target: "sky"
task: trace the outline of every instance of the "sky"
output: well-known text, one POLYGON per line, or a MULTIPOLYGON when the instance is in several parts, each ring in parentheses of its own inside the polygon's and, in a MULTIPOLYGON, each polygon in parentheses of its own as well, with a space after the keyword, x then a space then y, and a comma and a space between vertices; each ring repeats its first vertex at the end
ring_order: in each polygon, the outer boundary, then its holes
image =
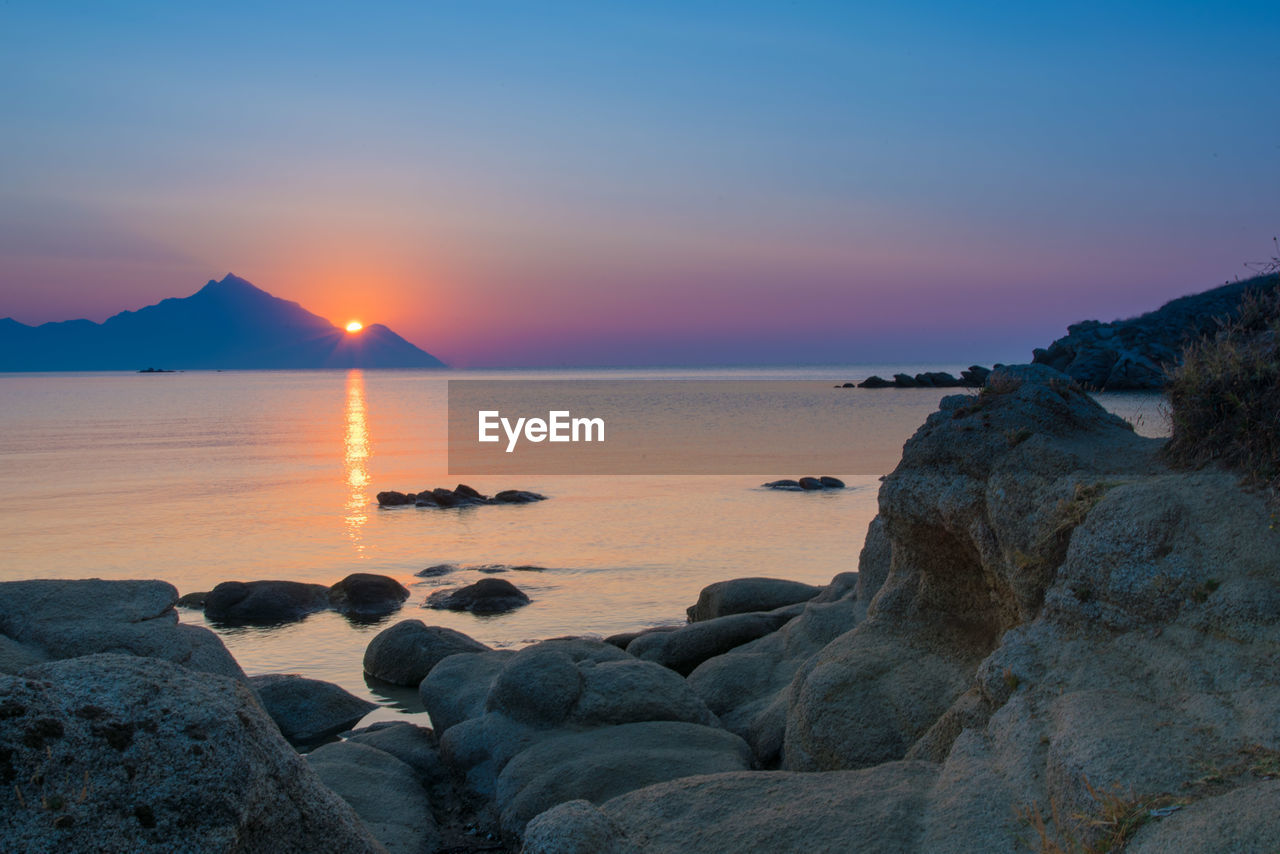
POLYGON ((1125 317, 1241 276, 1273 255, 1280 217, 1280 3, 783 3, 727 2, 99 3, 7 1, 0 9, 0 314, 27 323, 109 315, 191 292, 230 271, 338 323, 380 321, 456 367, 1023 361, 1079 319, 1125 317))

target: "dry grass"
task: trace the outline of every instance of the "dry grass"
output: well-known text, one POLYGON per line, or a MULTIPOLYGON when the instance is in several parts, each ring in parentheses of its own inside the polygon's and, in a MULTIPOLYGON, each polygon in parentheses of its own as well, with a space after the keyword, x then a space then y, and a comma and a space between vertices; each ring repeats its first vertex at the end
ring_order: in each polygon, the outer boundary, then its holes
POLYGON ((1086 778, 1083 785, 1099 807, 1093 814, 1076 814, 1063 822, 1055 804, 1051 806, 1051 827, 1036 804, 1019 808, 1015 811, 1019 820, 1035 833, 1035 839, 1029 842, 1030 848, 1040 854, 1115 854, 1121 852, 1140 828, 1157 817, 1155 811, 1187 803, 1168 795, 1137 795, 1131 790, 1125 791, 1118 786, 1107 792, 1094 788, 1086 778))
POLYGON ((1280 289, 1266 294, 1256 292, 1245 296, 1237 319, 1223 323, 1216 336, 1187 347, 1182 365, 1171 373, 1168 388, 1172 434, 1165 453, 1172 464, 1193 469, 1215 463, 1242 473, 1248 483, 1276 491, 1280 486, 1280 289))

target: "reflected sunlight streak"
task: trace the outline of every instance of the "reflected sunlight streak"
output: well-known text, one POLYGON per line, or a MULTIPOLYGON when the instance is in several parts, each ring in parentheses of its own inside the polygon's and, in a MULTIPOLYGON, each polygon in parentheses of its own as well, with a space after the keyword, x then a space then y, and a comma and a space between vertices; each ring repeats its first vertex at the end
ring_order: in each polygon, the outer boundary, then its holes
POLYGON ((363 557, 364 547, 361 538, 361 531, 368 519, 368 509, 369 499, 367 489, 370 480, 367 465, 370 454, 370 444, 366 416, 363 373, 354 368, 348 373, 346 388, 346 423, 344 460, 345 466, 345 479, 349 490, 345 508, 347 513, 345 520, 349 536, 358 555, 363 557))

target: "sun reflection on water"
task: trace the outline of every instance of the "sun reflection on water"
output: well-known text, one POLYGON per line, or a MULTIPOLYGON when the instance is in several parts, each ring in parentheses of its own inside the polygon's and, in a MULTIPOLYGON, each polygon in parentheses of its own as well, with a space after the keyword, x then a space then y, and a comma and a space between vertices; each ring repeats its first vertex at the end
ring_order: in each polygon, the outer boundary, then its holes
POLYGON ((349 536, 358 555, 363 557, 364 547, 361 536, 362 529, 368 519, 369 496, 367 490, 370 479, 367 464, 370 453, 370 442, 367 424, 363 373, 358 369, 353 369, 347 374, 346 393, 346 421, 344 461, 346 482, 349 490, 345 507, 346 511, 345 522, 349 536))

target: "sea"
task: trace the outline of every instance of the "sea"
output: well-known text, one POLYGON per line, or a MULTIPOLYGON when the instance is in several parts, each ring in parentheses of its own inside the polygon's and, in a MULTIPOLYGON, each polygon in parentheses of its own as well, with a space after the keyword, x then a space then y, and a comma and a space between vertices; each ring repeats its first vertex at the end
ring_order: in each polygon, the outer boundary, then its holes
MULTIPOLYGON (((390 575, 412 591, 401 610, 379 621, 352 621, 331 611, 272 628, 211 626, 199 610, 180 609, 180 620, 215 630, 248 674, 292 673, 333 682, 380 705, 368 721, 423 714, 414 692, 369 680, 362 672, 363 650, 376 633, 404 618, 454 628, 495 647, 516 647, 554 636, 607 634, 682 621, 701 588, 718 580, 763 575, 823 585, 838 573, 855 570, 867 527, 876 512, 879 480, 893 465, 880 460, 865 471, 781 471, 750 475, 489 475, 465 481, 486 494, 515 487, 550 497, 536 504, 445 509, 377 506, 377 492, 457 485, 447 466, 447 380, 760 380, 805 382, 830 391, 814 395, 813 407, 840 407, 851 438, 873 428, 878 438, 900 448, 951 389, 832 389, 873 374, 959 369, 955 364, 763 368, 535 371, 411 371, 405 370, 0 374, 0 580, 48 578, 164 579, 186 595, 229 580, 284 579, 331 584, 356 571, 390 575), (539 566, 545 571, 500 574, 530 595, 531 604, 507 614, 484 616, 423 608, 430 593, 488 577, 484 567, 539 566), (840 476, 847 488, 806 494, 761 488, 762 480, 803 475, 840 476), (448 575, 422 578, 416 572, 441 563, 460 567, 448 575)), ((1148 436, 1168 433, 1163 398, 1157 394, 1108 393, 1096 398, 1148 436)))

